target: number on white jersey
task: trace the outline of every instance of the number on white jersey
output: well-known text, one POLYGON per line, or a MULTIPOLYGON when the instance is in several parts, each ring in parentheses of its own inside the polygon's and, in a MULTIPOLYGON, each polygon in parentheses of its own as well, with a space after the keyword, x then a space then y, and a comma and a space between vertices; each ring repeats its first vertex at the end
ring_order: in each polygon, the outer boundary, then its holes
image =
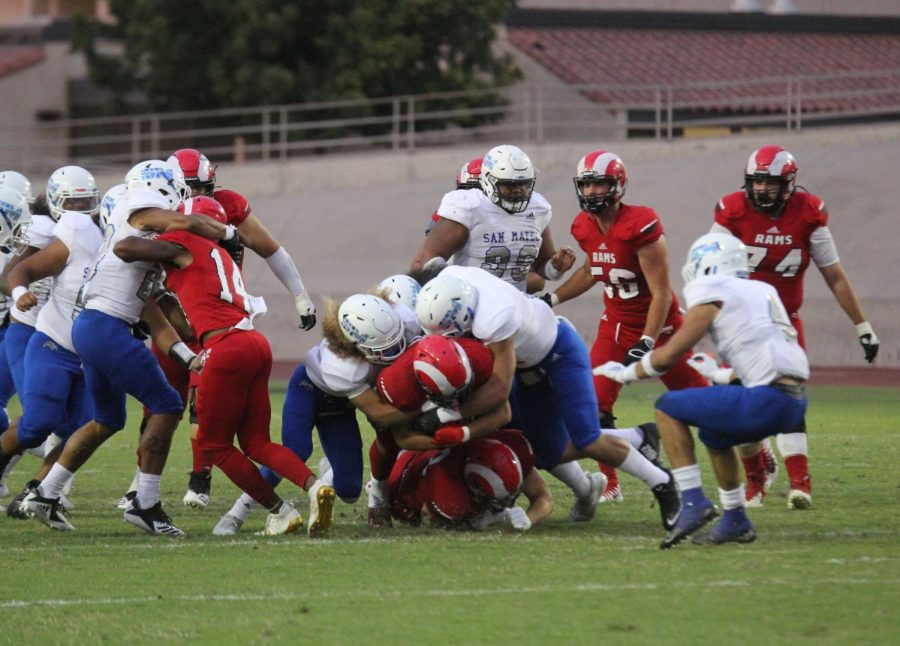
MULTIPOLYGON (((511 252, 508 247, 500 245, 494 245, 487 250, 481 268, 501 279, 510 264, 511 252)), ((538 248, 530 244, 522 247, 510 269, 510 276, 517 282, 525 280, 530 269, 538 253, 538 248)))

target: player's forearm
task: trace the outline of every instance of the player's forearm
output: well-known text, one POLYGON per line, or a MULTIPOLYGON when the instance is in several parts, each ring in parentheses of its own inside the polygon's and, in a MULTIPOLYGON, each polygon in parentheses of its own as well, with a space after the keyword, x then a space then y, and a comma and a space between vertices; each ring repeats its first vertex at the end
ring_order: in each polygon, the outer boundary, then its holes
POLYGON ((398 446, 402 449, 420 451, 430 450, 435 448, 432 442, 432 438, 429 436, 414 430, 410 425, 404 425, 390 429, 398 446))
POLYGON ((554 291, 560 303, 576 298, 590 289, 595 283, 594 279, 589 270, 583 267, 574 272, 563 284, 554 291))
POLYGON ((672 304, 672 295, 670 289, 664 293, 654 294, 651 299, 643 332, 643 336, 650 336, 655 342, 663 328, 672 304))
POLYGON ((470 434, 469 439, 475 439, 492 435, 499 429, 508 424, 512 418, 512 412, 508 401, 504 401, 503 405, 478 417, 470 422, 466 422, 470 434))
POLYGON ((553 498, 543 479, 537 471, 533 469, 526 478, 523 489, 523 493, 529 501, 529 507, 526 512, 533 526, 534 525, 544 520, 550 516, 553 510, 553 498))
POLYGON ((512 378, 507 381, 494 373, 483 386, 477 389, 472 395, 460 408, 460 413, 464 419, 484 415, 497 410, 508 404, 509 394, 511 390, 512 378))
POLYGON ((839 305, 851 320, 854 325, 861 323, 867 319, 861 304, 852 286, 844 274, 842 278, 829 285, 839 305))

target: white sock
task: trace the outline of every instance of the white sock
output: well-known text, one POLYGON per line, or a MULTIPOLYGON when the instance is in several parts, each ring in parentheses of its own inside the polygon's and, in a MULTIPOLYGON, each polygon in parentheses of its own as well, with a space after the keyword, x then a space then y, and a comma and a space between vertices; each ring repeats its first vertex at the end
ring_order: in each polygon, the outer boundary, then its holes
POLYGON ((324 473, 319 476, 319 480, 325 484, 333 486, 334 476, 333 470, 330 466, 324 473))
POLYGON ((672 473, 676 483, 682 492, 691 489, 701 488, 702 487, 700 466, 697 464, 693 464, 688 466, 672 469, 672 473))
POLYGON ((140 468, 136 467, 133 479, 126 492, 136 492, 138 487, 138 481, 140 474, 140 468))
POLYGON ((623 462, 617 468, 645 482, 648 486, 652 488, 658 485, 669 481, 669 475, 664 471, 653 464, 633 447, 629 446, 628 454, 623 462))
POLYGON ((730 510, 742 508, 744 507, 745 499, 745 487, 743 483, 735 489, 727 491, 720 488, 719 491, 719 495, 720 501, 724 510, 730 510))
POLYGON ((573 492, 577 499, 583 499, 590 495, 591 487, 591 483, 586 473, 580 465, 575 461, 565 463, 561 463, 549 470, 550 473, 569 487, 573 492))
POLYGON ((75 474, 56 462, 51 468, 48 474, 42 482, 39 488, 39 492, 43 497, 52 499, 59 498, 67 481, 75 474))
POLYGON ((254 509, 260 505, 251 497, 244 492, 235 502, 228 514, 237 519, 244 521, 248 518, 253 509, 254 509))
POLYGON ((619 429, 602 429, 603 434, 623 439, 633 447, 637 449, 639 448, 643 440, 643 434, 639 428, 635 427, 619 429))
POLYGON ((776 436, 776 441, 779 451, 784 459, 793 455, 808 455, 808 441, 806 433, 788 433, 786 434, 780 434, 776 436))
POLYGON ((160 483, 161 477, 160 475, 149 474, 141 472, 138 477, 137 490, 137 500, 141 509, 148 509, 154 506, 159 500, 160 483))

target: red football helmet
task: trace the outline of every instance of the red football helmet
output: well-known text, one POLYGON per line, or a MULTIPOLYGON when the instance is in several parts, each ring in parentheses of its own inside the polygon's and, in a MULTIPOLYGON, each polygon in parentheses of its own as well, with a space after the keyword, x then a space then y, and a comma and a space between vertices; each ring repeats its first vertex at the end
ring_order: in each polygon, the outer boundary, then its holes
POLYGON ((169 163, 177 163, 183 171, 186 182, 191 189, 194 195, 212 195, 215 187, 215 168, 206 156, 196 149, 185 148, 175 151, 169 158, 169 163))
POLYGON ((616 154, 602 150, 596 150, 587 154, 578 162, 576 175, 573 179, 581 208, 585 211, 596 214, 600 213, 621 200, 625 193, 627 185, 627 173, 624 163, 616 154), (584 184, 595 182, 606 182, 610 188, 606 194, 585 196, 584 191, 584 184))
POLYGON ((744 188, 750 202, 758 209, 765 212, 778 211, 794 192, 798 167, 795 159, 791 153, 781 146, 775 145, 766 145, 753 152, 748 160, 745 172, 745 181, 744 188), (780 184, 780 188, 776 191, 768 190, 753 190, 753 181, 777 180, 780 184))
POLYGON ((456 183, 457 189, 481 189, 480 181, 482 165, 482 157, 475 157, 462 166, 456 177, 456 183))
POLYGON ((214 219, 223 224, 227 224, 227 217, 223 206, 217 201, 210 197, 202 195, 198 195, 188 199, 178 207, 178 211, 188 215, 205 215, 214 219))
POLYGON ((496 509, 506 508, 512 505, 523 488, 523 472, 518 458, 512 449, 502 442, 492 439, 483 439, 472 442, 469 446, 464 469, 464 476, 468 485, 478 498, 486 502, 496 509))
POLYGON ((422 339, 414 346, 415 352, 413 363, 413 368, 416 379, 429 398, 440 403, 445 403, 466 398, 473 382, 473 371, 467 355, 460 345, 448 337, 441 335, 429 335, 422 339))

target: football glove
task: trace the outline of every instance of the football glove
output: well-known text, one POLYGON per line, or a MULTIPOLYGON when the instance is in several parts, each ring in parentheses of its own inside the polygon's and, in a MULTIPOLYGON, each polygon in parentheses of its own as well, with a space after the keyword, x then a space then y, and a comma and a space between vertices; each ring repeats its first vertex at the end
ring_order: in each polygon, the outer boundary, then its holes
POLYGON ((696 353, 688 359, 687 364, 712 383, 722 385, 726 385, 731 382, 734 376, 734 371, 729 368, 720 368, 714 358, 706 353, 696 353))
POLYGON ((443 407, 437 407, 431 402, 426 402, 423 406, 423 414, 416 418, 414 422, 415 429, 420 432, 431 437, 434 437, 439 428, 451 422, 458 421, 462 419, 459 411, 451 408, 443 407))
POLYGON ((294 296, 295 308, 300 318, 299 327, 305 331, 312 329, 316 323, 316 307, 309 297, 306 291, 294 296))
POLYGON ((879 340, 875 334, 871 325, 868 321, 864 321, 856 326, 859 342, 863 349, 865 360, 870 364, 874 362, 879 350, 879 340))
POLYGON ((524 509, 519 506, 514 506, 505 510, 504 511, 507 521, 513 529, 524 532, 531 528, 532 523, 524 509))
POLYGON ((636 381, 639 379, 636 373, 637 363, 626 366, 620 362, 609 361, 599 366, 594 368, 592 373, 596 376, 601 376, 622 384, 628 384, 636 381))
POLYGON ((451 447, 468 441, 470 437, 470 432, 468 426, 452 424, 440 427, 435 433, 431 442, 432 445, 438 447, 451 447))
POLYGON ((628 350, 622 363, 626 366, 639 361, 643 358, 643 356, 654 349, 655 343, 651 337, 647 336, 642 336, 639 342, 633 346, 628 350))

